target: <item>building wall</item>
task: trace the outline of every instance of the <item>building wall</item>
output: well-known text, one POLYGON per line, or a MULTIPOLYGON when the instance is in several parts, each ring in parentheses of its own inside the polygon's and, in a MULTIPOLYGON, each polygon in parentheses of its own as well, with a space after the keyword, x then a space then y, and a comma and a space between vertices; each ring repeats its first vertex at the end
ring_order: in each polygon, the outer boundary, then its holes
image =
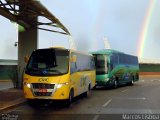
POLYGON ((11 79, 16 73, 17 69, 17 65, 0 65, 0 80, 11 80, 11 79))
MULTIPOLYGON (((17 70, 17 65, 0 65, 0 80, 11 80, 12 77, 16 74, 17 70)), ((139 64, 140 72, 156 72, 154 73, 158 72, 156 73, 160 72, 160 64, 139 64)))

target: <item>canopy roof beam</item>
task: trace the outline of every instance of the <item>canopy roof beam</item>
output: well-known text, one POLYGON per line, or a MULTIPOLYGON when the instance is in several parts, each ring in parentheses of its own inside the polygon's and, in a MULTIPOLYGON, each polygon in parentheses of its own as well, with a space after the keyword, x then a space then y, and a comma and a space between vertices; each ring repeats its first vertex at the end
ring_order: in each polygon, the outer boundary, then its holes
POLYGON ((52 27, 60 28, 60 30, 58 31, 47 29, 46 27, 41 29, 44 29, 48 31, 60 33, 70 35, 70 34, 67 28, 52 14, 38 1, 34 0, 0 0, 0 14, 10 20, 16 22, 20 25, 24 27, 25 29, 38 28, 39 28, 40 25, 52 27), (42 17, 46 18, 49 22, 48 23, 35 21, 35 19, 33 19, 37 17, 42 17), (22 6, 24 7, 21 7, 22 6))

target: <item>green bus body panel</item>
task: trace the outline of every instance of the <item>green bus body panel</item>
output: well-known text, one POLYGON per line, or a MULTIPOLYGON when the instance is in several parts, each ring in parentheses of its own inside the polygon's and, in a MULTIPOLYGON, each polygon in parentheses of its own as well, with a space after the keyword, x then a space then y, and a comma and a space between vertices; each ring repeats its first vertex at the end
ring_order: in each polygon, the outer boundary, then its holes
POLYGON ((105 75, 96 75, 96 85, 103 86, 105 85, 106 86, 110 84, 111 84, 112 80, 111 82, 108 78, 107 80, 108 76, 108 74, 103 74, 105 75))
POLYGON ((139 70, 138 58, 135 56, 125 54, 125 53, 110 49, 101 49, 103 50, 99 50, 92 52, 91 53, 91 54, 96 55, 107 55, 108 59, 108 64, 111 64, 112 63, 111 58, 111 56, 116 54, 117 56, 118 54, 118 62, 117 64, 113 64, 115 65, 111 71, 111 68, 107 68, 109 69, 107 74, 96 74, 96 83, 98 86, 102 86, 111 85, 114 83, 114 80, 118 80, 117 82, 120 84, 125 82, 128 83, 133 79, 133 81, 137 81, 139 78, 139 74, 138 76, 139 70), (131 61, 127 60, 129 61, 128 64, 126 63, 120 63, 119 56, 120 58, 120 54, 125 56, 131 59, 135 59, 134 64, 129 63, 131 61))

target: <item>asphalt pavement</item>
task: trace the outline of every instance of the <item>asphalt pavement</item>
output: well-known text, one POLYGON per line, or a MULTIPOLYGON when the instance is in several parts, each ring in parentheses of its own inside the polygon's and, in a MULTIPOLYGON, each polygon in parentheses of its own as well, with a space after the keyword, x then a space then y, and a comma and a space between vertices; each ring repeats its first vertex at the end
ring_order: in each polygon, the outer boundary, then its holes
POLYGON ((5 111, 3 110, 9 109, 13 107, 15 107, 22 104, 26 102, 26 100, 24 98, 22 89, 19 89, 13 88, 13 84, 12 81, 8 80, 0 80, 0 112, 5 111))
MULTIPOLYGON (((62 102, 54 102, 49 104, 45 104, 36 108, 29 105, 25 103, 25 99, 23 98, 23 94, 22 90, 18 90, 12 89, 10 92, 6 90, 2 92, 1 90, 0 95, 1 96, 5 95, 4 99, 0 99, 0 104, 3 103, 7 102, 8 96, 17 96, 12 98, 16 99, 20 98, 19 100, 20 104, 15 107, 11 107, 8 109, 0 112, 1 116, 1 118, 8 118, 8 116, 11 116, 18 119, 27 120, 33 120, 37 119, 42 120, 40 119, 51 120, 55 119, 58 120, 82 120, 80 119, 87 120, 133 120, 131 119, 141 120, 145 119, 146 120, 160 120, 160 103, 159 105, 160 97, 160 76, 143 76, 145 77, 141 77, 139 81, 137 82, 132 86, 120 86, 119 88, 115 89, 100 87, 95 90, 92 91, 89 97, 83 97, 81 96, 76 98, 73 102, 71 106, 72 107, 67 108, 63 106, 62 102)), ((12 101, 11 99, 8 101, 12 101)))

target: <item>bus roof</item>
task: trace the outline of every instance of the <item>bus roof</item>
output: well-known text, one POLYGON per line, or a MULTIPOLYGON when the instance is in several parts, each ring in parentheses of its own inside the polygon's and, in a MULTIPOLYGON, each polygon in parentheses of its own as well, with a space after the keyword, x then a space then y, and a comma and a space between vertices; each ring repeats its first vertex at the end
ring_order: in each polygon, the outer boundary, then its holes
POLYGON ((80 54, 92 56, 92 54, 91 53, 87 53, 79 51, 72 49, 68 49, 64 47, 59 46, 61 47, 57 46, 59 47, 55 46, 57 47, 44 48, 39 49, 35 49, 34 51, 41 50, 53 49, 57 49, 66 50, 77 53, 81 53, 80 54))
POLYGON ((68 50, 69 51, 71 49, 67 49, 63 47, 51 47, 47 48, 42 48, 36 49, 33 51, 42 50, 46 50, 55 49, 68 50))
POLYGON ((118 50, 108 49, 103 49, 99 50, 96 51, 90 52, 92 54, 106 54, 119 53, 125 54, 125 53, 117 51, 118 50))

